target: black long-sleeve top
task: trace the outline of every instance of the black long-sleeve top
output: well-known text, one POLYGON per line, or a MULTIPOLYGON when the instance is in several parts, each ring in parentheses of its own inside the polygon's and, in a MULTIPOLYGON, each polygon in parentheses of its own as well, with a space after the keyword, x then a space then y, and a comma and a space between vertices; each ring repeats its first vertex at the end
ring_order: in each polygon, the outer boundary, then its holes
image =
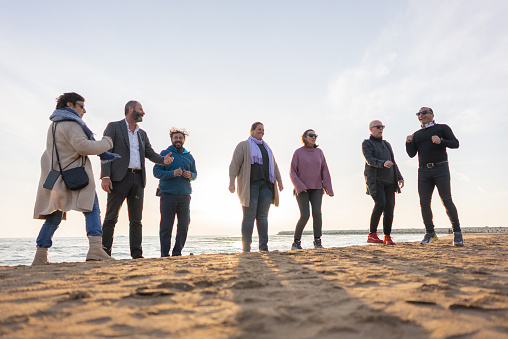
POLYGON ((445 161, 447 160, 447 155, 446 148, 459 148, 459 142, 448 125, 444 124, 434 124, 436 125, 416 131, 411 142, 406 144, 406 152, 412 159, 418 152, 419 165, 423 166, 428 163, 435 163, 445 161), (441 138, 441 144, 436 144, 432 142, 432 136, 436 135, 441 138))

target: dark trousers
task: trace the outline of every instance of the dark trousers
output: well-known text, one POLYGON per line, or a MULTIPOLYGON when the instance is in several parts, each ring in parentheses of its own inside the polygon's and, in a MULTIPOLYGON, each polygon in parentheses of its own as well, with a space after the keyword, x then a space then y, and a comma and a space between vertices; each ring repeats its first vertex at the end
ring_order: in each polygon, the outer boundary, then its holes
POLYGON ((127 199, 127 203, 129 222, 129 230, 130 250, 132 258, 138 258, 142 257, 142 223, 141 225, 144 194, 144 190, 142 178, 142 173, 134 173, 128 172, 122 180, 117 182, 113 182, 113 188, 108 195, 107 205, 105 217, 103 224, 103 247, 106 252, 111 255, 115 226, 118 220, 118 216, 124 200, 127 199))
POLYGON ((314 238, 320 238, 322 234, 322 215, 321 210, 323 193, 323 189, 308 189, 307 192, 302 192, 298 195, 296 195, 296 199, 299 207, 300 213, 300 218, 297 223, 294 236, 294 240, 300 240, 302 236, 303 231, 310 217, 309 202, 312 208, 313 228, 314 238))
POLYGON ((191 195, 181 195, 181 196, 164 193, 162 193, 160 200, 160 212, 161 216, 160 227, 160 235, 161 257, 165 257, 169 256, 173 226, 176 214, 178 220, 177 227, 177 232, 172 253, 173 256, 180 256, 186 241, 190 220, 190 205, 191 195))
POLYGON ((392 227, 394 213, 395 199, 395 191, 396 187, 395 184, 388 184, 380 182, 376 182, 376 189, 377 191, 376 196, 372 197, 375 203, 374 207, 372 211, 370 222, 370 233, 374 233, 378 231, 377 230, 381 215, 383 215, 383 231, 385 235, 390 235, 392 227))
POLYGON ((444 206, 447 214, 452 225, 453 232, 461 232, 457 209, 452 201, 450 179, 450 174, 448 164, 447 162, 436 167, 430 168, 419 168, 418 173, 418 189, 420 200, 421 211, 426 231, 428 233, 434 232, 433 216, 431 208, 431 201, 434 187, 437 187, 439 195, 444 206))
POLYGON ((243 206, 242 235, 242 241, 243 251, 250 251, 252 240, 252 236, 254 225, 254 220, 256 223, 259 239, 259 249, 261 250, 268 249, 268 221, 267 219, 269 210, 273 196, 272 188, 267 183, 260 181, 261 182, 256 182, 250 185, 250 203, 248 207, 243 206))

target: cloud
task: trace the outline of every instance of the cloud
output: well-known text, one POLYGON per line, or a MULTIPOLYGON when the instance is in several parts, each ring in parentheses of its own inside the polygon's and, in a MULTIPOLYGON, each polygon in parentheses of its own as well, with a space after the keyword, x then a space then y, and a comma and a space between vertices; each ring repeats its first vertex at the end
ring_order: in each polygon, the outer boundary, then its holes
POLYGON ((382 112, 386 120, 409 116, 414 120, 411 113, 426 105, 433 107, 436 112, 436 117, 454 124, 468 133, 488 130, 490 121, 485 118, 506 122, 504 97, 508 90, 508 36, 500 33, 508 29, 505 19, 508 9, 508 3, 501 1, 473 2, 454 1, 413 1, 381 34, 376 43, 368 48, 357 68, 340 71, 331 82, 329 89, 329 103, 336 109, 346 113, 351 121, 366 120, 374 114, 382 112))

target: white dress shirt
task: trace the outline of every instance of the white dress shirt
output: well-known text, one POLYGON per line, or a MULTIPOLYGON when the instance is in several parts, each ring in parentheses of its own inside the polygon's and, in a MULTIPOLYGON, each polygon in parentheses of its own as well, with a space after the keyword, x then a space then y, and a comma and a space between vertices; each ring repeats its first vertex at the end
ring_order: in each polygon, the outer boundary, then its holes
POLYGON ((126 125, 127 123, 127 128, 129 140, 130 150, 130 159, 128 168, 133 169, 141 169, 141 165, 139 147, 139 142, 138 135, 139 127, 136 123, 136 127, 133 133, 129 128, 129 123, 125 120, 126 125))

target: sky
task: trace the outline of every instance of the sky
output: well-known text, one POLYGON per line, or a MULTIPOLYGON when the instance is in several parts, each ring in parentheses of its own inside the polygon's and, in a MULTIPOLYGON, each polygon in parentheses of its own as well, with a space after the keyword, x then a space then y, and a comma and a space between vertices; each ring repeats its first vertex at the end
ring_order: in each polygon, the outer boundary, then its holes
MULTIPOLYGON (((299 214, 288 172, 293 152, 301 146, 301 133, 314 128, 330 169, 335 196, 323 198, 323 230, 368 229, 373 200, 365 192, 361 143, 369 137, 368 122, 379 118, 386 126, 383 137, 390 142, 406 185, 396 199, 394 228, 423 228, 417 190, 417 158, 409 158, 405 151, 405 138, 420 128, 415 114, 423 105, 434 108, 436 122, 449 124, 461 144, 459 149, 448 150, 452 180, 452 192, 462 226, 508 226, 502 211, 508 207, 508 188, 505 182, 508 157, 503 153, 506 149, 508 74, 508 2, 503 0, 435 1, 386 0, 332 1, 222 1, 18 1, 0 0, 0 98, 1 110, 0 237, 36 237, 43 222, 32 218, 40 171, 40 157, 44 151, 49 118, 61 93, 74 91, 86 97, 85 121, 99 139, 108 122, 122 120, 124 104, 131 99, 141 102, 147 115, 139 126, 147 132, 155 152, 169 147, 169 128, 186 128, 190 133, 185 146, 195 157, 198 176, 192 187, 190 235, 239 235, 243 210, 236 195, 228 192, 228 169, 235 146, 248 137, 252 122, 263 121, 265 132, 264 140, 269 144, 280 168, 285 189, 281 194, 279 207, 270 207, 269 234, 294 230, 299 214)), ((153 164, 148 161, 143 218, 144 235, 159 235, 159 198, 154 195, 158 182, 152 175, 153 164)), ((54 236, 85 236, 84 215, 71 211, 54 236)), ((432 203, 436 227, 451 227, 436 191, 432 203)), ((96 155, 91 157, 103 217, 106 209, 106 195, 100 188, 100 164, 96 155)), ((128 225, 125 204, 114 235, 128 235, 128 225)), ((312 230, 311 219, 305 229, 312 230)))

